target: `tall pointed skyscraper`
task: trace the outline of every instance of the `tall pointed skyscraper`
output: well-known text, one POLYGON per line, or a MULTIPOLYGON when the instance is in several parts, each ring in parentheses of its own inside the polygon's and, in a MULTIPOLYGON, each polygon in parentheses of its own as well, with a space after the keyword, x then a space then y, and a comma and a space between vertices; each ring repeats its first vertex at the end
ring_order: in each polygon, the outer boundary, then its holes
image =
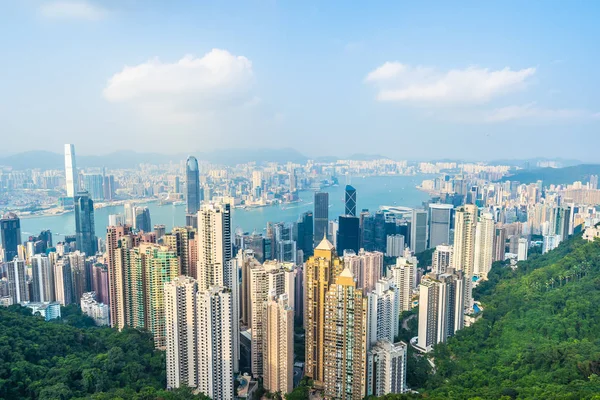
POLYGON ((356 190, 353 186, 349 185, 346 185, 345 190, 345 215, 348 216, 356 216, 356 190))
POLYGON ((14 258, 18 255, 18 248, 21 243, 20 219, 15 213, 9 212, 4 215, 0 220, 1 247, 0 251, 4 250, 4 262, 12 262, 14 258))
POLYGON ((74 197, 78 190, 79 190, 77 170, 75 156, 75 148, 73 144, 65 144, 65 176, 67 197, 74 197))
POLYGON ((199 171, 198 162, 196 158, 192 156, 189 156, 186 162, 186 225, 189 226, 197 227, 197 222, 196 215, 200 208, 201 196, 199 177, 199 171))

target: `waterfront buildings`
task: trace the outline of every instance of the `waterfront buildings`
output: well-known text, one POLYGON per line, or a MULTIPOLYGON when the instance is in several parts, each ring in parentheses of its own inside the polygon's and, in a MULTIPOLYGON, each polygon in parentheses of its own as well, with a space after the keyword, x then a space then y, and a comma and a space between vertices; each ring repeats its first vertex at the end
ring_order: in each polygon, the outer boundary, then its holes
POLYGON ((0 227, 2 250, 4 251, 3 260, 6 262, 11 262, 18 254, 18 246, 21 245, 21 237, 20 220, 15 213, 7 212, 0 220, 0 227))
POLYGON ((72 144, 65 144, 65 173, 66 191, 67 197, 73 198, 79 190, 79 179, 76 165, 75 152, 75 146, 72 144))

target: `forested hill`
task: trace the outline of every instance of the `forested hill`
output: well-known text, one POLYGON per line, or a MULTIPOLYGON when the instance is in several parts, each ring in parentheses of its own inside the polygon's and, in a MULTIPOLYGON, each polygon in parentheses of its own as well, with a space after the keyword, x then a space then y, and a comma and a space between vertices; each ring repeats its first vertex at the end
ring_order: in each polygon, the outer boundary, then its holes
POLYGON ((476 291, 475 296, 480 299, 485 309, 482 319, 472 326, 461 331, 446 344, 437 346, 432 354, 436 369, 420 392, 427 398, 472 399, 600 399, 600 242, 587 242, 576 236, 545 255, 533 255, 529 261, 519 263, 519 268, 515 271, 498 263, 493 266, 489 280, 476 291))
POLYGON ((10 400, 17 399, 61 400, 72 399, 90 399, 94 400, 127 399, 143 400, 158 399, 172 400, 187 399, 207 399, 203 396, 193 396, 189 390, 183 389, 171 392, 164 390, 166 385, 164 352, 154 350, 152 339, 149 334, 130 329, 119 332, 113 329, 92 327, 93 322, 73 306, 64 309, 65 318, 60 321, 45 322, 42 317, 32 316, 29 309, 18 306, 0 307, 0 399, 10 400))

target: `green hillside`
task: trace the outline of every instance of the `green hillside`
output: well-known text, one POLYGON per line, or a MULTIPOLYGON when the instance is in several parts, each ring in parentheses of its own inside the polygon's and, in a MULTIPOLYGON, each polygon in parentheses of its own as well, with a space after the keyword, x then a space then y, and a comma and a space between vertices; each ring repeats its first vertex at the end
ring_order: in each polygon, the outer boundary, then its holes
POLYGON ((562 244, 555 250, 545 255, 533 255, 529 261, 521 263, 516 271, 497 262, 490 274, 490 279, 475 292, 485 308, 482 319, 472 326, 461 331, 446 344, 437 346, 432 354, 436 369, 420 391, 425 398, 440 399, 444 398, 459 399, 481 398, 486 399, 600 399, 600 242, 587 243, 578 236, 562 244))
POLYGON ((573 166, 561 168, 540 168, 529 170, 521 170, 510 176, 504 177, 502 181, 510 180, 511 181, 517 181, 524 184, 534 183, 541 179, 544 185, 559 184, 569 184, 575 181, 580 181, 585 183, 589 181, 590 175, 596 175, 600 174, 600 164, 581 164, 573 166))
POLYGON ((166 392, 165 363, 164 352, 154 350, 151 335, 130 329, 120 332, 113 329, 92 327, 93 322, 74 307, 65 308, 66 318, 60 321, 45 322, 42 317, 32 316, 29 309, 18 306, 0 307, 0 399, 10 400, 17 399, 63 400, 68 399, 91 399, 95 400, 122 399, 148 400, 153 399, 197 399, 187 390, 166 392))

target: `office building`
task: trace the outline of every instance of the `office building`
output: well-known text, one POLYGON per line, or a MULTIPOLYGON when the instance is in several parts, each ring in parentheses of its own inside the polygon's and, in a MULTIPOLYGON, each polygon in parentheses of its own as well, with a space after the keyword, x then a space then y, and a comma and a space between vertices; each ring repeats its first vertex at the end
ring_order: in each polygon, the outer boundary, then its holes
POLYGON ((198 339, 198 379, 197 389, 204 394, 214 400, 232 400, 234 395, 234 362, 232 314, 232 300, 231 291, 224 287, 214 286, 198 292, 197 307, 198 321, 197 325, 198 339))
POLYGON ((196 280, 190 277, 179 276, 165 285, 166 344, 166 358, 167 388, 172 389, 184 386, 195 388, 198 384, 198 310, 198 286, 196 280))
POLYGON ((407 345, 403 342, 393 342, 384 340, 376 343, 369 351, 367 355, 367 396, 376 396, 378 397, 390 394, 399 394, 407 392, 408 388, 406 384, 407 362, 407 345))
POLYGON ((100 201, 104 200, 104 177, 100 174, 82 174, 82 182, 83 190, 87 192, 92 200, 96 201, 100 201))
POLYGON ((410 240, 410 247, 412 251, 416 254, 421 252, 427 249, 427 230, 428 226, 427 221, 427 211, 414 209, 412 210, 410 240))
POLYGON ((284 394, 291 393, 293 388, 294 364, 294 311, 288 302, 288 294, 274 295, 271 293, 270 298, 267 302, 265 316, 263 353, 263 385, 266 390, 272 393, 278 392, 284 394))
POLYGON ((344 215, 349 216, 356 216, 356 189, 350 185, 346 185, 345 190, 345 200, 344 204, 345 206, 345 210, 344 215))
POLYGON ((492 214, 488 213, 482 213, 476 225, 475 238, 474 271, 474 275, 482 279, 487 279, 487 276, 493 262, 495 226, 492 214))
POLYGON ((393 279, 381 279, 375 285, 374 290, 367 294, 368 304, 367 327, 367 345, 370 346, 381 340, 386 340, 393 342, 397 336, 399 331, 400 299, 399 289, 395 285, 393 279))
POLYGON ((28 284, 26 278, 26 266, 25 261, 16 258, 12 261, 7 263, 8 290, 8 294, 12 301, 12 304, 18 304, 22 302, 30 301, 30 298, 28 284))
POLYGON ((66 189, 67 197, 73 198, 79 190, 79 179, 76 164, 75 148, 73 144, 65 144, 65 173, 66 189))
POLYGON ((446 244, 441 244, 436 246, 432 256, 432 273, 439 274, 444 273, 450 268, 452 268, 453 246, 446 244))
POLYGON ((35 302, 55 302, 54 273, 53 268, 48 257, 44 255, 37 254, 31 258, 32 272, 32 288, 31 299, 35 302))
POLYGON ((196 214, 198 213, 202 199, 202 194, 200 189, 198 161, 194 156, 188 156, 186 163, 186 225, 196 228, 197 226, 196 214))
POLYGON ((405 239, 403 235, 399 234, 395 234, 391 235, 387 235, 386 240, 386 256, 391 257, 397 257, 401 256, 404 252, 405 246, 405 239))
POLYGON ((0 220, 0 230, 2 243, 2 249, 4 252, 4 262, 12 262, 14 258, 18 256, 18 248, 21 243, 21 239, 20 220, 16 214, 8 211, 0 220))
POLYGON ((429 209, 429 244, 428 248, 435 248, 437 245, 450 243, 450 236, 451 220, 453 208, 452 204, 429 204, 428 211, 429 209))
POLYGON ((298 250, 302 250, 304 259, 299 261, 304 261, 313 254, 314 243, 313 234, 313 212, 304 212, 300 217, 297 223, 297 231, 296 236, 297 246, 298 250))
POLYGON ((423 278, 419 287, 420 291, 419 302, 419 322, 417 347, 423 351, 427 352, 431 350, 435 344, 446 341, 451 336, 464 327, 464 293, 465 277, 462 272, 452 270, 443 274, 429 274, 423 278))
POLYGON ((329 237, 328 227, 329 219, 328 211, 329 205, 329 194, 325 192, 316 192, 314 196, 314 238, 313 242, 315 246, 321 242, 324 237, 329 237))
POLYGON ((360 241, 360 235, 359 218, 355 216, 345 215, 339 217, 337 239, 336 247, 342 255, 346 250, 351 250, 356 253, 359 253, 360 241))
POLYGON ((94 215, 94 203, 92 199, 90 199, 87 192, 78 192, 74 200, 75 210, 76 232, 76 246, 78 250, 84 253, 88 256, 92 256, 96 254, 97 248, 97 239, 95 234, 94 215))
POLYGON ((305 375, 314 380, 316 386, 322 387, 324 380, 324 351, 325 307, 325 294, 341 272, 343 268, 343 261, 337 256, 334 246, 324 237, 314 251, 314 255, 305 263, 305 316, 306 345, 305 366, 305 375))
POLYGON ((366 334, 367 300, 363 295, 362 290, 357 289, 352 272, 346 267, 338 276, 335 284, 331 285, 325 295, 324 348, 324 396, 327 398, 347 400, 361 400, 365 397, 366 379, 366 357, 367 349, 366 334))
POLYGON ((141 232, 148 233, 152 232, 152 226, 150 214, 150 211, 148 207, 134 207, 133 212, 133 228, 141 232))

